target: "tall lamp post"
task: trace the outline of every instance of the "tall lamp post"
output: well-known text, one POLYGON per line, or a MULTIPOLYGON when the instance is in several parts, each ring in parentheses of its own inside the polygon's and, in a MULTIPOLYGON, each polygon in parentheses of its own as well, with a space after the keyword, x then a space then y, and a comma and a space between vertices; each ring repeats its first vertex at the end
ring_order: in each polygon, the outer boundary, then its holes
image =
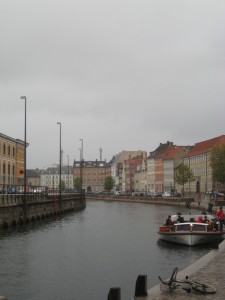
POLYGON ((68 191, 69 189, 69 155, 67 155, 68 161, 68 171, 67 169, 68 173, 68 191))
POLYGON ((27 181, 26 176, 26 164, 27 156, 26 149, 27 145, 26 138, 26 96, 21 96, 21 99, 24 100, 25 106, 25 110, 24 127, 24 171, 23 169, 24 177, 24 216, 26 220, 27 214, 27 198, 26 181, 27 181))
POLYGON ((83 179, 83 139, 78 139, 81 141, 81 145, 80 158, 80 178, 81 188, 81 192, 82 194, 83 179))
POLYGON ((61 122, 57 122, 57 123, 60 127, 60 144, 59 149, 60 147, 60 153, 59 168, 59 204, 61 210, 62 208, 62 198, 61 200, 62 192, 61 178, 62 168, 62 158, 61 143, 61 122))
POLYGON ((207 192, 208 188, 208 157, 206 152, 206 181, 205 188, 205 192, 207 192))

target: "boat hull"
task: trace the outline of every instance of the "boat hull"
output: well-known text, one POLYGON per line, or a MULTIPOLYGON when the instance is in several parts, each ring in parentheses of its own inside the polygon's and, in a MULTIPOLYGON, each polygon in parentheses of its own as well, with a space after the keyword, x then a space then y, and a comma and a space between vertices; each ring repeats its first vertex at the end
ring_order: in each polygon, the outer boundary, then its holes
POLYGON ((184 245, 192 246, 210 243, 218 242, 222 239, 224 234, 219 232, 196 233, 182 233, 176 232, 178 233, 166 232, 164 233, 158 232, 160 236, 161 239, 166 241, 169 242, 184 245))

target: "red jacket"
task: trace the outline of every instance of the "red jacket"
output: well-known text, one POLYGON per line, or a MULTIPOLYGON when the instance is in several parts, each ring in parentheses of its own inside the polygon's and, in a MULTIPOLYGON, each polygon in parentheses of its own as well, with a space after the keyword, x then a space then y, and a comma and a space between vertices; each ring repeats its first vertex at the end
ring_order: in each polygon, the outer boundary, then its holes
POLYGON ((216 215, 220 220, 224 220, 225 219, 223 210, 222 209, 218 209, 220 210, 217 210, 216 215))

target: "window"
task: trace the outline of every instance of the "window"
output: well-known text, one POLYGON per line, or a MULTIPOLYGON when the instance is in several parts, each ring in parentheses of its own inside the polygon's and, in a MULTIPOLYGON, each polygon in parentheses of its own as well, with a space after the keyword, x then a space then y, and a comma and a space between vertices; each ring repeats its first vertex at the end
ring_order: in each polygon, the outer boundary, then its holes
POLYGON ((8 146, 8 156, 10 156, 10 146, 8 146))

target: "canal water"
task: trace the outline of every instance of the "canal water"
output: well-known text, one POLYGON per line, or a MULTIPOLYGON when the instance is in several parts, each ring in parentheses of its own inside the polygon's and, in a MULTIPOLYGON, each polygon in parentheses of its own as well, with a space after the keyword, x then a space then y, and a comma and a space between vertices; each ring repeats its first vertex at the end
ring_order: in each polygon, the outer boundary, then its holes
POLYGON ((147 275, 149 288, 158 284, 158 275, 167 278, 174 267, 182 269, 192 263, 211 250, 209 246, 193 247, 188 247, 169 244, 158 240, 157 229, 164 221, 168 214, 180 211, 195 214, 195 210, 188 210, 183 208, 145 204, 96 201, 89 201, 85 210, 67 215, 52 222, 41 222, 35 225, 0 231, 0 295, 4 295, 10 300, 106 300, 110 287, 120 287, 122 300, 134 298, 135 284, 138 275, 147 275))

